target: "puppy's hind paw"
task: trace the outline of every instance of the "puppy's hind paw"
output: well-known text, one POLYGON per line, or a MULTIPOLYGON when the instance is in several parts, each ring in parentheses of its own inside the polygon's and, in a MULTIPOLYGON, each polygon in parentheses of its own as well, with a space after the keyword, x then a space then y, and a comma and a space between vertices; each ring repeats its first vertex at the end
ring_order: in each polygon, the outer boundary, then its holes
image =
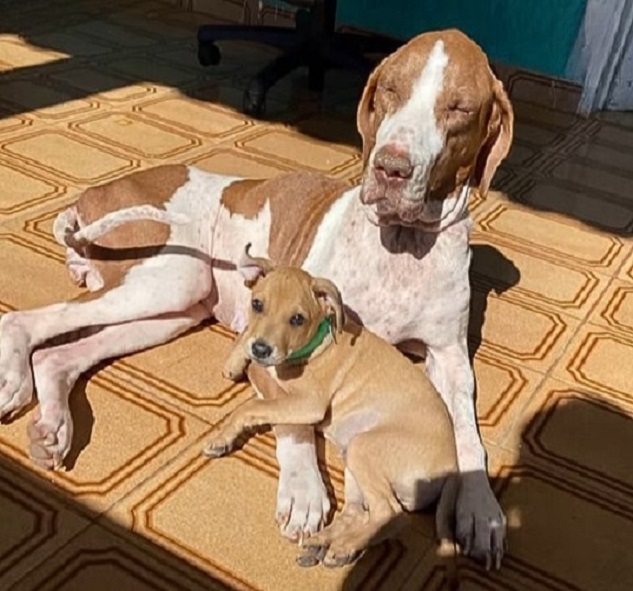
POLYGON ((330 568, 339 568, 355 562, 360 557, 363 552, 362 550, 350 549, 336 549, 331 546, 322 561, 323 566, 330 568))
POLYGON ((327 546, 310 545, 305 548, 303 552, 296 557, 296 562, 298 566, 305 568, 309 568, 317 565, 321 563, 327 551, 327 546))

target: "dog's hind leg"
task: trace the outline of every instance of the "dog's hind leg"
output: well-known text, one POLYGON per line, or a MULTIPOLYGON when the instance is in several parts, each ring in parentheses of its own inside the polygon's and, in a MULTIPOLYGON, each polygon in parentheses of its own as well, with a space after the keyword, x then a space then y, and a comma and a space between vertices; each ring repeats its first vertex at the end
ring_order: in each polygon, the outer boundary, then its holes
POLYGON ((69 395, 78 378, 91 367, 103 360, 124 355, 152 347, 170 340, 199 324, 210 315, 202 304, 197 304, 185 312, 168 314, 148 319, 98 329, 90 335, 62 345, 37 350, 33 355, 33 372, 40 405, 35 420, 29 425, 30 453, 33 460, 43 468, 59 468, 72 445, 73 422, 69 406, 69 395))
POLYGON ((109 326, 186 310, 205 299, 211 291, 212 282, 210 266, 205 258, 175 254, 164 254, 147 259, 128 271, 119 284, 106 291, 87 295, 83 300, 55 304, 34 310, 7 313, 0 320, 0 417, 14 412, 29 402, 32 397, 33 383, 30 364, 30 356, 34 348, 57 336, 91 326, 109 326))

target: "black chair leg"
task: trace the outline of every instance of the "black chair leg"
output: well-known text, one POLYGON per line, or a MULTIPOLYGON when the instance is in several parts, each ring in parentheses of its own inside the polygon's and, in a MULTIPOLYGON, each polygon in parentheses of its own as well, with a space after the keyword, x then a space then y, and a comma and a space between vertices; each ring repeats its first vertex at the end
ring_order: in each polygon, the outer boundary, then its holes
POLYGON ((322 49, 324 58, 329 68, 342 68, 359 72, 363 77, 368 77, 373 69, 374 65, 370 60, 360 53, 342 48, 333 45, 322 49))
POLYGON ((332 37, 333 42, 343 47, 361 54, 368 53, 376 53, 388 55, 394 52, 406 42, 391 38, 365 35, 348 32, 335 32, 332 37))
POLYGON ((368 53, 390 53, 400 46, 400 42, 388 39, 335 31, 336 2, 316 1, 313 9, 296 11, 296 28, 241 25, 205 25, 198 29, 198 59, 203 66, 216 65, 221 61, 220 49, 215 43, 227 40, 252 41, 280 48, 284 53, 260 71, 248 84, 243 97, 243 109, 248 114, 258 116, 264 114, 267 91, 282 78, 295 69, 302 66, 308 66, 308 85, 310 90, 320 92, 324 89, 325 73, 328 68, 339 67, 355 70, 366 76, 371 72, 373 65, 363 54, 368 53))
POLYGON ((255 42, 270 45, 282 49, 286 49, 291 47, 296 43, 297 31, 286 27, 262 26, 240 25, 205 25, 198 28, 197 39, 200 44, 209 43, 214 43, 220 41, 229 41, 234 40, 255 42))
POLYGON ((262 115, 265 109, 265 105, 266 95, 269 89, 273 86, 282 78, 292 71, 309 63, 309 50, 304 45, 300 47, 286 52, 274 60, 260 71, 249 83, 244 95, 244 102, 243 106, 245 113, 253 115, 262 115))
POLYGON ((314 92, 323 92, 325 84, 325 74, 327 66, 319 47, 313 47, 310 48, 308 67, 308 89, 314 92))
POLYGON ((236 40, 266 44, 282 50, 289 50, 296 47, 299 38, 296 31, 285 27, 269 27, 263 26, 259 27, 243 25, 206 25, 200 27, 198 31, 198 59, 201 65, 205 66, 218 65, 221 60, 221 52, 216 42, 236 40))

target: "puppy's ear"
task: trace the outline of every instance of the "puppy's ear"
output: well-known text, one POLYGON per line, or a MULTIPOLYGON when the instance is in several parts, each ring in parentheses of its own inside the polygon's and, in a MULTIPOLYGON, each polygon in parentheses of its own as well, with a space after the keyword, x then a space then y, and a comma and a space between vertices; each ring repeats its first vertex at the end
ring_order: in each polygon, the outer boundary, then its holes
POLYGON ((498 167, 508 154, 512 143, 514 118, 513 108, 502 83, 494 77, 494 95, 492 108, 488 123, 488 130, 485 142, 480 151, 478 157, 475 181, 478 185, 480 196, 485 197, 489 189, 491 182, 498 167))
POLYGON ((252 257, 249 253, 251 247, 251 243, 246 245, 245 250, 238 264, 238 269, 244 278, 246 287, 251 288, 254 286, 258 279, 264 276, 274 270, 274 266, 272 262, 266 258, 256 257, 252 257))
POLYGON ((335 324, 334 328, 337 333, 342 332, 345 322, 345 318, 342 297, 337 287, 330 280, 323 278, 313 278, 312 288, 316 296, 324 300, 329 312, 334 312, 335 324))

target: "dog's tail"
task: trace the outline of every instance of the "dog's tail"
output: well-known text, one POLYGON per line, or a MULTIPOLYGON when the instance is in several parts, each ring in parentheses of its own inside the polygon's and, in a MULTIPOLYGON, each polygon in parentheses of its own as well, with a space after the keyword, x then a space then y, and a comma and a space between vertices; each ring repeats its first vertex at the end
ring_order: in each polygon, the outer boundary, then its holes
POLYGON ((455 539, 456 505, 459 488, 459 474, 449 474, 446 478, 436 507, 436 531, 438 542, 438 555, 442 560, 445 566, 446 577, 448 589, 455 591, 459 586, 457 567, 457 561, 459 550, 455 539))
POLYGON ((56 241, 61 245, 73 248, 84 246, 93 242, 103 235, 124 224, 135 221, 154 221, 171 225, 181 225, 189 223, 190 219, 187 215, 168 211, 149 205, 141 205, 123 209, 108 213, 101 218, 83 227, 79 228, 76 209, 70 208, 60 213, 55 220, 53 231, 56 241))

